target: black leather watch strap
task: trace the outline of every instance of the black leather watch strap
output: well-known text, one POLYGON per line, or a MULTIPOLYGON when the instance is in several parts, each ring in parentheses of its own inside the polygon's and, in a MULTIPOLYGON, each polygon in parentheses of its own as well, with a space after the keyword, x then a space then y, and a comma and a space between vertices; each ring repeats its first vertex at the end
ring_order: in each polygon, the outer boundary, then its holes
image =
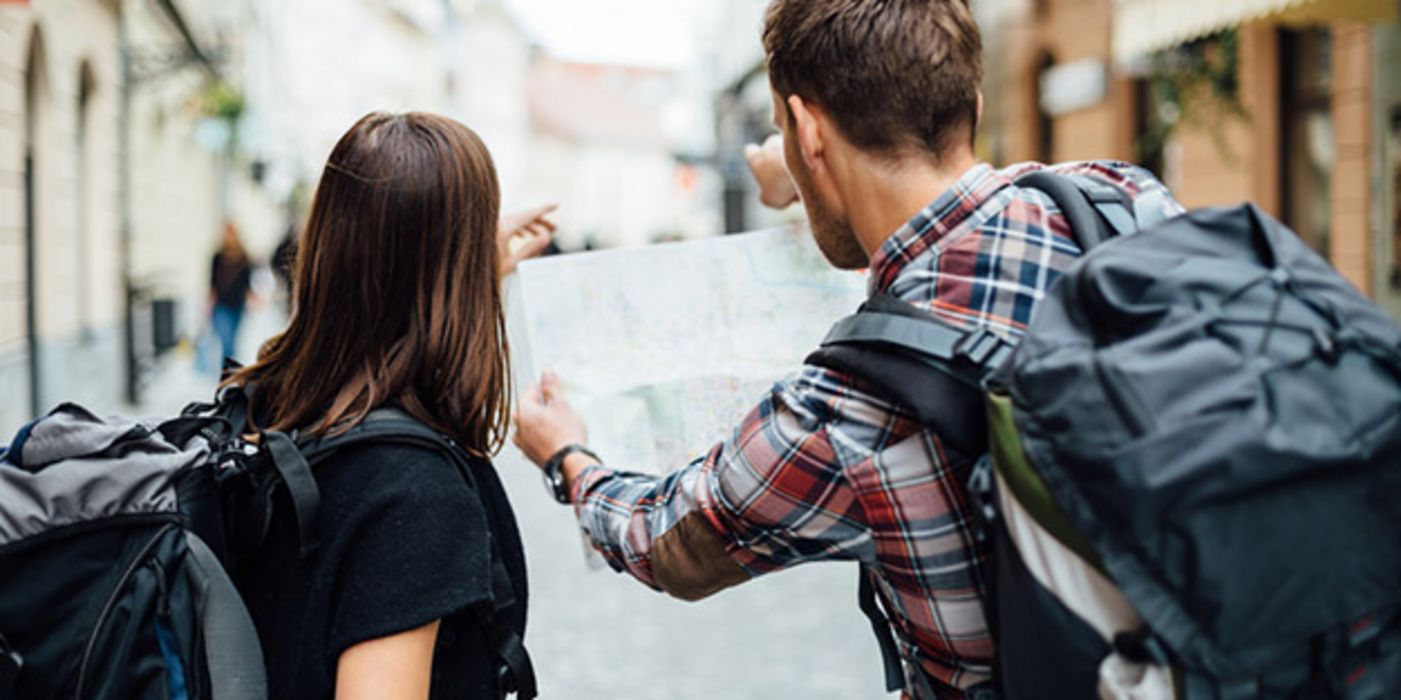
POLYGON ((562 472, 563 463, 571 454, 582 453, 602 464, 601 458, 589 449, 579 444, 570 444, 560 449, 545 462, 543 469, 546 484, 556 501, 566 505, 571 503, 571 496, 568 484, 562 472))

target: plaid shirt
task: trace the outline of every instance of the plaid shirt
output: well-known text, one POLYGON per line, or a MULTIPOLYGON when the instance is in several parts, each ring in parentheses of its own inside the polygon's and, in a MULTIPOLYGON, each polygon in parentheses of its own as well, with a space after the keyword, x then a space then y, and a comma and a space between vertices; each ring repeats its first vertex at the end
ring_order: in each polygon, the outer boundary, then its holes
MULTIPOLYGON (((854 560, 872 573, 906 659, 916 659, 946 695, 989 678, 994 650, 983 608, 984 584, 978 574, 984 553, 974 539, 963 485, 968 465, 950 463, 939 437, 899 406, 863 391, 860 381, 828 369, 808 365, 774 386, 728 438, 688 466, 661 478, 595 467, 584 472, 575 484, 575 503, 582 528, 613 567, 659 589, 653 546, 688 515, 699 513, 745 576, 752 577, 811 561, 854 560)), ((1022 335, 1036 303, 1080 254, 1058 209, 1045 193, 1013 186, 1014 177, 1042 165, 1026 164, 1000 171, 979 164, 889 238, 871 261, 871 293, 887 292, 959 325, 982 326, 1011 340, 1022 335)), ((1088 174, 1122 188, 1132 197, 1154 190, 1169 216, 1182 211, 1157 181, 1143 170, 1119 161, 1057 165, 1056 172, 1088 174)))

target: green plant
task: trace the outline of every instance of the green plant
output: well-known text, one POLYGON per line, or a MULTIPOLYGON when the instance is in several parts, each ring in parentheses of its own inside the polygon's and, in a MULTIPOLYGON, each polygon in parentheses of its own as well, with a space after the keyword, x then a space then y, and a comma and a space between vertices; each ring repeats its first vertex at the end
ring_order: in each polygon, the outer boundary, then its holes
POLYGON ((208 82, 196 100, 200 112, 206 116, 236 122, 240 119, 246 107, 245 97, 240 89, 227 82, 221 80, 208 82))
POLYGON ((1219 153, 1229 162, 1235 159, 1220 125, 1229 120, 1248 120, 1249 116, 1240 98, 1240 56, 1238 31, 1228 29, 1160 52, 1152 56, 1150 73, 1147 79, 1149 112, 1146 116, 1146 128, 1138 143, 1139 157, 1145 159, 1160 152, 1181 126, 1206 129, 1211 135, 1219 153))

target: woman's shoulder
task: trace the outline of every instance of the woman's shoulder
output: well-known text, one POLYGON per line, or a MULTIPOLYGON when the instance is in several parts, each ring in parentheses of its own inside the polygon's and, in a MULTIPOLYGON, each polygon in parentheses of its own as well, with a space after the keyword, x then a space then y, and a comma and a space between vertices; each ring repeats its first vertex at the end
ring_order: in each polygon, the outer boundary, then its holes
POLYGON ((478 511, 482 508, 475 487, 446 454, 432 448, 390 443, 373 443, 347 447, 332 455, 316 468, 316 480, 321 489, 323 501, 332 507, 358 505, 357 510, 380 510, 387 506, 407 507, 431 513, 438 510, 478 511))

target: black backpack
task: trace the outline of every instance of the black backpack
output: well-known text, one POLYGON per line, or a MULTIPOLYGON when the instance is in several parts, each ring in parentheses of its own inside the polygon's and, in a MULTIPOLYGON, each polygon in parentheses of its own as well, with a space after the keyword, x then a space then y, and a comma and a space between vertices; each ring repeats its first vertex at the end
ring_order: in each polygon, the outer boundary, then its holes
MULTIPOLYGON (((473 464, 452 441, 397 410, 378 410, 354 429, 329 439, 305 440, 279 432, 262 432, 257 447, 246 442, 248 392, 230 387, 213 404, 193 404, 175 419, 154 421, 99 417, 69 403, 22 429, 8 449, 0 453, 0 700, 73 698, 262 700, 267 694, 261 650, 251 619, 227 573, 248 557, 255 556, 270 523, 274 491, 286 488, 294 507, 303 556, 315 550, 319 496, 312 469, 340 449, 370 443, 411 444, 442 452, 474 489, 473 464)), ((497 650, 500 688, 525 700, 536 696, 534 673, 520 636, 497 613, 514 604, 514 592, 500 553, 493 548, 493 609, 482 614, 497 650)))
MULTIPOLYGON (((1164 222, 1144 220, 1117 189, 1084 176, 1068 177, 1042 171, 1017 181, 1051 195, 1086 253, 1042 300, 1023 339, 1015 346, 988 331, 954 326, 894 298, 876 298, 838 325, 810 361, 853 374, 939 431, 956 464, 970 472, 968 492, 988 549, 989 616, 999 650, 993 687, 978 692, 1015 700, 1027 698, 1335 698, 1375 700, 1401 697, 1401 329, 1283 226, 1252 206, 1196 211, 1164 222)), ((863 603, 881 640, 892 685, 899 681, 900 663, 888 628, 863 579, 863 603)), ((926 678, 913 672, 916 698, 934 694, 926 678)))

